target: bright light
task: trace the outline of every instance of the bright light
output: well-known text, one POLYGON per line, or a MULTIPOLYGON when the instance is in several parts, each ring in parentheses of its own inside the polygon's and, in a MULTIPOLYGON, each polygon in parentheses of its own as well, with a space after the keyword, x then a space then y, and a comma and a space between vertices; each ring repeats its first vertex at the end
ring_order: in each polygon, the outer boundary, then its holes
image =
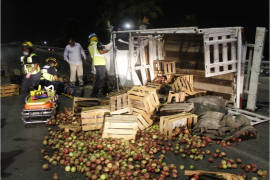
POLYGON ((124 26, 126 29, 130 29, 131 28, 131 24, 129 23, 125 23, 124 26))
POLYGON ((47 45, 47 41, 44 41, 43 44, 46 45, 47 45))

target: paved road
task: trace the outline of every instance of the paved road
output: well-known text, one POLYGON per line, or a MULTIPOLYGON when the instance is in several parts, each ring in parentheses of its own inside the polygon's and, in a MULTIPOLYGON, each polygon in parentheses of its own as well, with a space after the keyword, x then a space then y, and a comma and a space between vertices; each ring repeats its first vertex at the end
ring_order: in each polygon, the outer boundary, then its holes
MULTIPOLYGON (((85 179, 85 177, 79 174, 65 173, 63 167, 54 167, 48 172, 43 171, 41 167, 45 162, 40 152, 42 145, 42 140, 47 131, 44 126, 40 126, 29 128, 25 128, 20 118, 20 114, 22 107, 22 103, 20 97, 10 97, 6 98, 2 98, 1 108, 2 112, 1 117, 1 129, 2 143, 1 150, 2 178, 8 180, 23 180, 52 179, 52 174, 57 171, 60 175, 60 179, 85 179)), ((255 126, 259 133, 259 137, 253 140, 245 141, 231 148, 223 149, 230 157, 235 158, 239 157, 246 163, 251 163, 255 162, 262 168, 269 169, 269 123, 264 123, 255 126)), ((193 163, 196 167, 196 169, 202 169, 217 170, 216 167, 210 166, 206 160, 202 161, 183 160, 178 156, 176 157, 173 153, 168 153, 165 160, 169 163, 174 163, 178 165, 183 164, 187 166, 193 163)), ((71 106, 71 100, 65 97, 60 97, 60 111, 65 106, 71 106)), ((213 150, 218 146, 214 144, 209 148, 213 150)), ((243 173, 240 169, 237 171, 243 173)), ((219 145, 218 149, 222 149, 219 145)), ((183 180, 183 174, 179 174, 181 175, 183 180)), ((236 170, 231 172, 237 172, 236 170)))

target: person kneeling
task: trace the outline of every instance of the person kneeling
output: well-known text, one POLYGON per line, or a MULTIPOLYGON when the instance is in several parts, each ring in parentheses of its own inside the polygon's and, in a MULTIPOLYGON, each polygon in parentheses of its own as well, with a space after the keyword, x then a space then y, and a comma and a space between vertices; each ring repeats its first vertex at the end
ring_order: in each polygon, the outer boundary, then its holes
POLYGON ((57 93, 62 93, 64 88, 64 83, 60 82, 57 74, 57 70, 56 65, 57 67, 57 62, 55 58, 51 57, 50 57, 45 60, 47 64, 41 69, 42 77, 41 75, 41 80, 40 84, 43 86, 48 86, 53 85, 57 93))

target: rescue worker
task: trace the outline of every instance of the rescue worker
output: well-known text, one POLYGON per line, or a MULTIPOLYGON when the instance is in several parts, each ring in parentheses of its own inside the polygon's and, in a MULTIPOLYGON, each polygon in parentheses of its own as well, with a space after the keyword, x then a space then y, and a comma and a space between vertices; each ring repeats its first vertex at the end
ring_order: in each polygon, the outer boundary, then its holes
POLYGON ((86 56, 84 51, 81 45, 73 40, 73 38, 70 38, 69 40, 69 44, 65 47, 64 56, 64 60, 65 60, 69 63, 70 67, 70 82, 74 85, 75 85, 76 79, 76 72, 78 77, 80 87, 81 86, 83 86, 83 70, 82 55, 85 63, 86 63, 86 56))
POLYGON ((38 58, 36 54, 34 53, 33 44, 29 41, 27 41, 22 44, 23 48, 23 56, 21 56, 21 62, 23 69, 24 75, 22 83, 22 91, 25 97, 29 94, 29 92, 39 85, 40 78, 41 76, 40 67, 38 63, 38 58))
POLYGON ((56 70, 57 63, 56 59, 52 57, 50 57, 45 60, 47 64, 41 69, 41 74, 42 74, 40 83, 44 86, 54 85, 55 90, 58 92, 60 90, 59 83, 57 83, 59 80, 57 73, 57 68, 56 70))
POLYGON ((47 64, 41 69, 41 73, 42 73, 40 84, 43 86, 48 86, 53 85, 54 87, 54 88, 58 94, 65 92, 65 88, 67 92, 65 93, 69 94, 72 94, 73 90, 72 88, 70 91, 71 86, 65 85, 65 83, 64 82, 60 82, 59 79, 58 75, 57 68, 56 69, 58 63, 57 62, 56 58, 50 57, 45 60, 47 64))
POLYGON ((106 60, 104 56, 104 54, 108 52, 109 50, 107 49, 99 42, 98 41, 97 35, 95 33, 91 33, 89 36, 90 45, 89 43, 88 49, 92 59, 92 63, 95 69, 96 73, 96 78, 95 83, 92 94, 90 95, 93 97, 97 97, 100 89, 104 90, 103 91, 103 95, 105 95, 108 91, 107 83, 105 82, 107 77, 106 66, 106 60))

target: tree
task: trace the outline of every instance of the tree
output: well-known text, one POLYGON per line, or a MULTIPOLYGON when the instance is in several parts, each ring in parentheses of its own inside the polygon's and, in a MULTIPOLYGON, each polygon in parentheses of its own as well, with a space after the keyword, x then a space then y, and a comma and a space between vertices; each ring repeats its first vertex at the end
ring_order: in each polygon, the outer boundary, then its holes
POLYGON ((122 21, 126 19, 132 20, 135 24, 136 25, 145 17, 149 18, 151 20, 149 21, 156 19, 160 16, 164 14, 161 8, 161 0, 107 0, 100 0, 97 7, 98 14, 99 20, 97 20, 96 25, 98 29, 106 29, 108 20, 111 24, 115 25, 120 26, 122 21))

